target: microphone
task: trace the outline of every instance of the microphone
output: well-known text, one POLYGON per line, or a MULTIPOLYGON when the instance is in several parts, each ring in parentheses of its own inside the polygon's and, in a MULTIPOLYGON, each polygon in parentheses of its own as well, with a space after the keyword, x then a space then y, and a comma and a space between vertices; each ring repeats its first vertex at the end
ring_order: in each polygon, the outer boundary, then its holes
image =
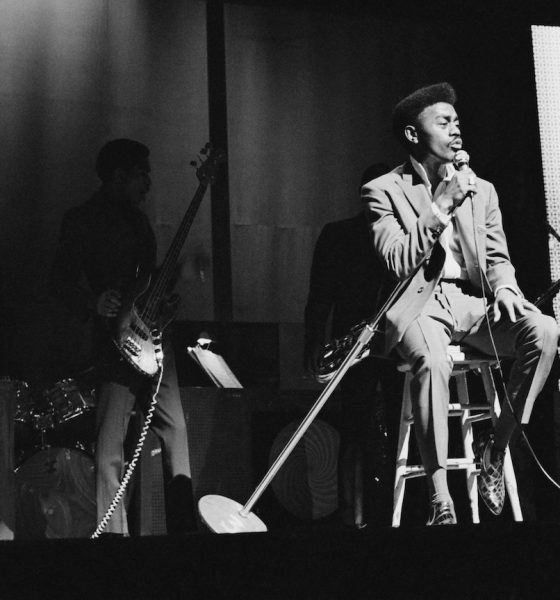
POLYGON ((456 169, 460 171, 466 170, 469 166, 470 157, 468 153, 464 150, 459 150, 455 155, 454 160, 453 158, 453 163, 456 169))
MULTIPOLYGON (((453 164, 458 171, 464 171, 469 168, 469 163, 470 157, 468 153, 464 150, 460 150, 456 152, 453 160, 453 164)), ((467 198, 472 199, 474 195, 472 191, 468 191, 465 195, 463 199, 460 204, 462 204, 467 198)), ((469 183, 473 183, 470 180, 469 183)))

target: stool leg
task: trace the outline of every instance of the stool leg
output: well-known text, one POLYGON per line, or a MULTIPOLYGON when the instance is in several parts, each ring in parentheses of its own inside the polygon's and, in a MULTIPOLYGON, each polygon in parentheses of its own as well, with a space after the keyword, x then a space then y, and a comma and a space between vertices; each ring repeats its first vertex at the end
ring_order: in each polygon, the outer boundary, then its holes
MULTIPOLYGON (((476 463, 473 450, 472 451, 473 437, 472 424, 470 418, 470 410, 466 409, 461 413, 461 426, 464 454, 465 458, 470 459, 470 463, 465 470, 467 490, 469 499, 473 523, 480 523, 477 484, 477 472, 476 463)), ((470 401, 467 384, 466 373, 460 372, 455 375, 458 399, 461 405, 469 405, 470 401)))
MULTIPOLYGON (((506 448, 504 463, 504 476, 505 484, 515 521, 523 521, 522 513, 518 493, 516 479, 509 448, 506 448)), ((499 402, 490 368, 488 364, 484 364, 480 367, 488 402, 493 406, 493 422, 494 424, 501 411, 499 402)))
POLYGON ((519 522, 523 521, 522 512, 519 499, 517 485, 509 448, 507 447, 504 460, 504 477, 506 489, 510 502, 514 520, 519 522))
POLYGON ((496 420, 500 413, 500 408, 499 401, 490 367, 487 362, 480 365, 480 371, 487 401, 490 407, 491 412, 492 424, 495 425, 496 420))
POLYGON ((404 496, 404 491, 406 479, 404 477, 407 465, 412 417, 411 394, 410 386, 412 377, 410 373, 406 373, 403 389, 403 394, 400 420, 395 473, 393 501, 392 527, 397 527, 400 525, 401 515, 404 496))

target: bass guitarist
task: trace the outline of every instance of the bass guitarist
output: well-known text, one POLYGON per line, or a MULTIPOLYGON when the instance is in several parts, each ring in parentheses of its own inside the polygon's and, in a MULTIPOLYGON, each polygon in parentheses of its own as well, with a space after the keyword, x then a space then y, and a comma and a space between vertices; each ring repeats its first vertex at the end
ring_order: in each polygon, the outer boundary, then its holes
MULTIPOLYGON (((95 169, 102 185, 87 202, 69 210, 64 216, 51 276, 51 289, 54 296, 76 316, 84 320, 94 318, 94 351, 99 374, 97 419, 96 464, 98 522, 104 517, 117 491, 124 472, 124 442, 130 417, 135 405, 146 413, 159 378, 148 377, 123 357, 114 341, 114 331, 110 324, 116 321, 129 291, 140 274, 153 273, 156 261, 156 240, 147 216, 141 207, 151 186, 149 150, 144 144, 128 139, 115 139, 105 144, 98 153, 95 169)), ((161 441, 165 489, 166 520, 168 533, 179 534, 195 529, 195 522, 185 419, 180 399, 173 352, 164 334, 161 378, 151 428, 161 441)), ((129 535, 124 501, 120 502, 105 527, 105 535, 129 535)))

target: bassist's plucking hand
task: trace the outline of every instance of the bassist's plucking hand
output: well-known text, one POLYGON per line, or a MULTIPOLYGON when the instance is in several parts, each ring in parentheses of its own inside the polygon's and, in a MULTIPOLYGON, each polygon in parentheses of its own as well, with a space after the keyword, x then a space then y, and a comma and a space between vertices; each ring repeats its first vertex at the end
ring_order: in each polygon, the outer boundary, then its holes
POLYGON ((121 295, 119 291, 113 289, 109 289, 101 293, 97 300, 96 309, 99 316, 106 317, 116 317, 122 304, 121 295))

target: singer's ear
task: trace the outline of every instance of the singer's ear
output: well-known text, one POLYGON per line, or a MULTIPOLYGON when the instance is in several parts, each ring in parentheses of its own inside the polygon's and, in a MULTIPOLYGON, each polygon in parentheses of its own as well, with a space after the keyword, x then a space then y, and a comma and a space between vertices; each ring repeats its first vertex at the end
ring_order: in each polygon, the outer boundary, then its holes
POLYGON ((407 125, 405 128, 404 132, 406 139, 410 142, 414 144, 418 144, 418 135, 415 127, 411 125, 407 125))

